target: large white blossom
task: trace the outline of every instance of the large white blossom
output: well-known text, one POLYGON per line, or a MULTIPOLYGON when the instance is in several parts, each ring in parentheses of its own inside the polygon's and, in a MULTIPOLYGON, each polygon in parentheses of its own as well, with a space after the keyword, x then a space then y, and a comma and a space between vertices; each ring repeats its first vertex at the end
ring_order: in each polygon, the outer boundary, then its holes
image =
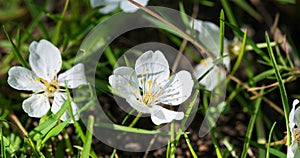
POLYGON ((168 62, 162 52, 158 51, 148 51, 141 55, 137 60, 135 64, 135 68, 127 67, 119 67, 114 70, 112 75, 109 78, 109 82, 112 87, 120 93, 122 97, 126 99, 130 106, 139 112, 146 113, 150 113, 152 122, 157 125, 170 122, 173 120, 181 120, 184 116, 184 112, 178 112, 169 110, 161 106, 161 104, 165 104, 173 106, 178 105, 182 103, 191 95, 193 84, 192 75, 187 71, 183 70, 177 73, 170 76, 170 71, 169 67, 168 62))
POLYGON ((288 147, 287 154, 287 158, 295 158, 300 157, 300 130, 299 132, 300 124, 300 108, 295 106, 299 104, 299 100, 297 99, 296 98, 293 102, 293 106, 289 116, 289 124, 292 136, 292 144, 288 147))
MULTIPOLYGON (((196 19, 191 22, 191 26, 194 30, 200 43, 206 48, 206 50, 213 54, 215 57, 214 59, 210 57, 209 57, 202 59, 201 63, 199 64, 195 67, 196 77, 199 78, 205 74, 207 71, 208 73, 200 80, 200 84, 204 85, 207 90, 212 91, 220 82, 224 81, 226 77, 226 73, 220 68, 214 64, 221 56, 220 51, 219 36, 220 30, 218 26, 213 23, 196 19)), ((223 63, 227 69, 228 71, 230 68, 230 59, 228 56, 222 59, 223 63)), ((224 55, 228 55, 227 48, 229 43, 225 37, 224 39, 224 55)))
MULTIPOLYGON (((23 110, 31 117, 35 117, 39 118, 45 115, 49 111, 50 105, 49 98, 53 98, 53 101, 51 109, 52 113, 57 113, 60 109, 63 103, 67 100, 67 96, 64 88, 67 83, 68 88, 75 88, 82 84, 87 84, 86 79, 84 73, 84 68, 83 64, 78 64, 73 67, 69 70, 57 76, 57 75, 61 68, 62 64, 62 60, 60 52, 53 44, 46 40, 42 40, 38 42, 35 41, 31 43, 29 49, 30 53, 29 58, 29 63, 31 67, 32 71, 26 68, 19 66, 15 66, 10 69, 8 73, 8 84, 12 87, 18 90, 32 91, 33 93, 30 97, 23 101, 22 106, 23 110)), ((68 109, 61 117, 60 119, 64 121, 70 117, 70 113, 68 109)), ((75 115, 78 109, 75 103, 71 101, 72 110, 75 115)), ((75 118, 77 119, 80 117, 76 114, 75 118)))
MULTIPOLYGON (((101 6, 106 6, 100 9, 99 8, 99 12, 105 14, 109 13, 113 11, 117 8, 119 7, 125 12, 134 12, 138 10, 139 8, 127 0, 90 0, 91 5, 93 8, 101 6)), ((142 6, 146 6, 149 0, 135 0, 135 2, 136 2, 142 5, 142 6)))

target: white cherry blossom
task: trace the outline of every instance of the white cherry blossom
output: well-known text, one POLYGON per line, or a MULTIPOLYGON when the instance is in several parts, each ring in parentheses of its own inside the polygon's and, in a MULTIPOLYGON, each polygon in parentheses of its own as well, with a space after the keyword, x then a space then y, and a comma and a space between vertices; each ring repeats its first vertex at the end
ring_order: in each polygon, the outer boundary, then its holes
MULTIPOLYGON (((49 98, 53 98, 53 101, 51 109, 52 113, 57 113, 61 107, 63 103, 67 100, 67 96, 65 90, 65 82, 69 88, 75 88, 82 84, 87 84, 86 79, 84 73, 84 67, 81 63, 76 65, 69 70, 57 76, 57 75, 60 70, 62 65, 62 61, 60 51, 53 44, 46 40, 42 40, 38 42, 35 41, 31 43, 29 49, 30 53, 29 58, 29 63, 31 67, 32 71, 26 68, 19 66, 15 66, 10 69, 8 73, 8 84, 12 87, 18 90, 32 91, 33 93, 30 97, 23 101, 22 106, 23 110, 31 117, 35 117, 39 118, 45 115, 50 109, 50 105, 49 98)), ((69 110, 67 110, 60 119, 64 121, 69 118, 70 114, 69 110)), ((74 114, 78 111, 77 107, 75 103, 71 101, 72 110, 74 114)), ((74 118, 79 119, 78 114, 74 118)))
MULTIPOLYGON (((220 51, 219 36, 220 30, 218 26, 213 23, 196 19, 191 22, 191 27, 194 29, 198 39, 202 45, 206 48, 206 50, 212 53, 215 57, 215 60, 211 57, 209 57, 202 59, 201 63, 199 64, 195 67, 196 77, 199 78, 205 74, 207 71, 208 73, 200 80, 200 84, 204 85, 207 90, 212 91, 220 82, 225 80, 226 79, 226 75, 224 71, 220 68, 214 64, 221 56, 220 51)), ((230 68, 230 59, 228 56, 224 58, 223 59, 223 63, 227 69, 228 71, 230 68)), ((227 49, 229 43, 225 37, 224 39, 224 55, 228 54, 227 49)))
MULTIPOLYGON (((119 7, 125 12, 134 12, 138 10, 139 8, 127 0, 90 0, 91 5, 93 8, 101 6, 106 6, 102 8, 98 11, 104 14, 105 14, 109 13, 113 11, 119 7)), ((135 2, 136 2, 142 5, 142 6, 146 6, 149 0, 135 0, 135 2)))
POLYGON ((163 104, 174 106, 183 103, 191 94, 193 86, 193 82, 191 74, 187 71, 183 70, 177 73, 170 76, 170 71, 169 67, 168 62, 162 52, 158 51, 148 51, 141 55, 137 60, 135 64, 135 68, 127 67, 119 67, 114 70, 112 75, 109 78, 109 82, 112 87, 119 92, 124 99, 130 104, 130 106, 139 112, 146 113, 150 113, 152 122, 157 125, 170 122, 173 120, 181 120, 184 116, 184 112, 179 112, 168 110, 160 105, 163 104))
POLYGON ((287 158, 293 158, 300 157, 300 130, 299 132, 300 124, 300 108, 295 106, 299 104, 299 100, 297 99, 296 98, 293 102, 293 106, 289 116, 289 124, 292 136, 292 144, 288 147, 287 154, 287 158))

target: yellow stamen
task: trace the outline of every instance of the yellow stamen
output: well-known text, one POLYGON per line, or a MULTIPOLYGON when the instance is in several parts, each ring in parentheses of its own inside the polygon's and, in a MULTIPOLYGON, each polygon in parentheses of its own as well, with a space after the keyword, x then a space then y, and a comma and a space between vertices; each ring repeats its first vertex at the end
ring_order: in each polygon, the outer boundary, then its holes
POLYGON ((203 58, 200 62, 201 65, 206 65, 206 60, 204 59, 203 58))

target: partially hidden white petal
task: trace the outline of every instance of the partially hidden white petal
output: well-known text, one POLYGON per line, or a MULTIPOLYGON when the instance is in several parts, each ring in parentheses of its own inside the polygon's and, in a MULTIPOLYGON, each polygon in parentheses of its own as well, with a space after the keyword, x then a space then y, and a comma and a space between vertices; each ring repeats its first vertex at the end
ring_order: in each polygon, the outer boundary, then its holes
POLYGON ((228 55, 227 57, 223 58, 223 63, 227 69, 228 70, 230 70, 230 59, 228 55))
MULTIPOLYGON (((90 0, 90 3, 91 7, 95 8, 96 7, 103 5, 107 5, 111 3, 110 1, 115 1, 113 0, 90 0)), ((121 0, 117 0, 119 1, 121 0)))
POLYGON ((53 44, 46 40, 41 40, 38 42, 35 41, 30 44, 29 50, 30 52, 29 58, 29 62, 32 69, 36 74, 37 76, 42 78, 48 81, 49 83, 55 77, 60 70, 61 69, 62 61, 60 52, 57 47, 56 48, 53 44))
MULTIPOLYGON (((136 6, 127 0, 123 0, 122 2, 121 0, 120 8, 125 12, 134 12, 138 10, 140 8, 136 6)), ((142 6, 146 6, 149 0, 135 0, 135 2, 136 2, 142 5, 142 6)))
POLYGON ((292 134, 293 132, 293 131, 295 124, 294 119, 296 106, 299 102, 298 98, 297 100, 296 98, 293 102, 291 112, 290 110, 289 119, 289 124, 291 132, 292 134))
POLYGON ((151 80, 153 83, 160 84, 164 81, 168 79, 170 75, 170 72, 168 62, 163 53, 158 50, 154 52, 152 51, 148 51, 141 55, 137 60, 135 66, 135 70, 137 75, 140 82, 140 87, 144 88, 144 85, 142 84, 144 81, 144 84, 148 82, 147 81, 151 80))
POLYGON ((138 98, 140 97, 139 86, 139 82, 138 80, 135 72, 134 69, 127 67, 118 67, 118 68, 114 70, 112 75, 110 76, 109 77, 109 83, 112 87, 113 88, 119 92, 122 97, 126 98, 130 96, 136 96, 136 98, 138 98))
POLYGON ((113 11, 117 8, 118 8, 119 4, 117 3, 111 3, 109 4, 104 7, 100 9, 99 8, 99 12, 103 14, 107 14, 113 11))
POLYGON ((217 57, 221 56, 220 55, 219 36, 220 30, 218 26, 213 23, 196 19, 191 22, 191 27, 196 31, 199 40, 208 51, 212 53, 217 57))
POLYGON ((78 64, 74 66, 70 69, 63 73, 58 76, 58 82, 61 86, 65 86, 65 81, 67 84, 68 88, 75 88, 79 86, 80 85, 86 85, 87 83, 84 71, 84 65, 81 63, 78 64))
POLYGON ((190 97, 194 83, 191 74, 187 71, 183 70, 170 77, 169 81, 167 82, 166 83, 165 87, 162 88, 162 94, 160 97, 159 102, 170 105, 178 105, 182 103, 187 99, 190 97))
POLYGON ((29 91, 38 92, 43 91, 45 88, 45 86, 37 80, 37 76, 31 71, 23 67, 17 66, 13 67, 8 71, 8 81, 7 81, 10 86, 18 90, 25 90, 29 91))
POLYGON ((292 141, 292 144, 288 147, 287 152, 287 158, 296 158, 300 157, 300 151, 299 146, 297 140, 292 141))
MULTIPOLYGON (((51 111, 55 114, 59 111, 64 103, 67 99, 67 97, 66 93, 61 93, 59 92, 54 94, 54 99, 51 109, 51 111)), ((72 101, 71 104, 73 114, 75 118, 75 120, 79 120, 79 116, 80 115, 76 114, 78 110, 78 108, 76 104, 72 101)), ((63 121, 65 121, 71 117, 70 112, 70 111, 68 108, 63 114, 60 119, 63 121)), ((69 122, 72 123, 73 123, 73 121, 69 122)))
POLYGON ((197 79, 200 79, 198 78, 203 77, 200 81, 198 82, 203 85, 204 85, 207 90, 211 91, 217 87, 220 83, 226 79, 226 74, 216 66, 212 66, 214 65, 212 60, 213 59, 209 58, 203 60, 206 61, 196 66, 195 69, 197 79), (204 75, 205 75, 204 78, 203 76, 204 75))
POLYGON ((155 125, 159 125, 165 123, 169 123, 173 120, 182 120, 184 116, 184 113, 182 112, 178 112, 169 110, 164 108, 160 106, 154 105, 150 110, 151 115, 151 119, 152 121, 155 125))
POLYGON ((128 96, 130 97, 126 98, 126 100, 132 108, 133 108, 139 112, 146 113, 150 113, 150 108, 147 106, 137 98, 133 96, 128 96))
MULTIPOLYGON (((217 25, 211 22, 199 20, 195 19, 196 20, 191 21, 191 26, 196 32, 198 36, 198 38, 201 44, 203 44, 203 46, 217 58, 221 57, 220 51, 219 36, 220 29, 219 28, 217 25)), ((229 57, 225 57, 223 60, 223 63, 229 71, 230 68, 230 59, 229 57)), ((223 54, 226 55, 228 54, 228 50, 227 48, 229 44, 228 40, 225 37, 224 39, 224 50, 223 54)))
POLYGON ((34 117, 39 118, 43 116, 48 112, 50 108, 50 104, 48 98, 48 97, 43 94, 33 94, 32 96, 27 99, 23 101, 22 107, 25 112, 31 117, 34 117))

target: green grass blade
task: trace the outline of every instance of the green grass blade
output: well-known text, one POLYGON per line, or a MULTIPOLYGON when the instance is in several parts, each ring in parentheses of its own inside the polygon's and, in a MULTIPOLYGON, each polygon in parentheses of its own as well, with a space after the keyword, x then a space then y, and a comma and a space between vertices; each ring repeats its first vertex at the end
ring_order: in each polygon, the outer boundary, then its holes
MULTIPOLYGON (((261 144, 265 144, 267 142, 266 139, 265 129, 263 120, 261 115, 263 114, 260 110, 259 113, 257 117, 255 125, 257 138, 257 142, 261 144)), ((258 149, 258 158, 265 158, 266 152, 264 149, 258 149)))
POLYGON ((109 46, 105 49, 104 54, 108 60, 108 61, 112 67, 118 67, 117 59, 115 57, 110 47, 109 46))
POLYGON ((288 100, 286 90, 280 73, 279 70, 274 54, 270 45, 270 42, 268 34, 266 32, 265 36, 268 47, 267 47, 272 63, 274 70, 275 68, 275 73, 279 86, 280 93, 282 102, 285 115, 285 120, 287 132, 287 145, 289 146, 291 143, 291 136, 289 124, 289 112, 290 112, 288 100))
POLYGON ((247 41, 247 29, 244 34, 242 47, 237 59, 235 63, 231 72, 231 76, 232 74, 233 76, 238 69, 240 65, 240 64, 242 61, 245 51, 245 49, 247 41))
POLYGON ((263 19, 263 17, 254 9, 252 9, 254 8, 250 6, 252 5, 250 5, 244 0, 231 0, 241 8, 246 11, 246 12, 257 20, 261 22, 263 19))
MULTIPOLYGON (((170 153, 171 157, 175 155, 176 148, 178 144, 180 138, 183 132, 183 130, 188 118, 189 117, 191 112, 192 112, 193 106, 195 103, 197 99, 199 92, 199 90, 196 90, 193 96, 192 100, 189 104, 187 109, 184 115, 184 117, 181 122, 180 127, 177 132, 177 134, 175 140, 171 140, 171 150, 170 148, 171 152, 170 153)), ((171 128, 171 130, 173 129, 175 128, 171 128)), ((173 133, 172 131, 171 134, 173 133)))
POLYGON ((225 18, 223 8, 220 13, 220 33, 219 37, 220 41, 219 40, 220 44, 220 52, 221 56, 223 56, 224 48, 224 38, 225 34, 224 36, 225 30, 225 22, 224 24, 225 18))
POLYGON ((191 153, 193 157, 194 158, 198 158, 198 157, 193 148, 190 142, 190 140, 187 134, 185 133, 184 132, 184 137, 188 146, 191 153))
POLYGON ((93 132, 94 118, 93 116, 89 116, 88 121, 86 133, 86 139, 85 143, 83 147, 82 156, 82 158, 89 158, 91 148, 92 140, 93 132))
MULTIPOLYGON (((233 25, 237 27, 238 25, 233 13, 231 8, 230 7, 229 2, 228 4, 228 0, 221 0, 221 3, 229 20, 229 22, 233 25)), ((235 31, 234 34, 236 34, 235 31)))
POLYGON ((65 121, 63 122, 51 129, 43 139, 41 143, 44 144, 45 144, 46 141, 50 138, 56 136, 68 125, 70 120, 65 121))
MULTIPOLYGON (((267 54, 260 49, 256 43, 252 40, 248 38, 247 41, 247 45, 248 43, 256 54, 257 54, 267 62, 269 62, 267 63, 271 62, 267 54)), ((225 22, 225 24, 231 28, 235 32, 236 37, 241 37, 241 39, 244 35, 244 32, 240 30, 241 29, 236 26, 231 24, 232 23, 225 22)))
POLYGON ((3 27, 4 32, 10 43, 12 47, 12 52, 13 52, 15 56, 22 65, 23 67, 28 68, 29 68, 28 64, 27 63, 24 59, 19 51, 19 50, 16 46, 7 32, 4 26, 3 27))
POLYGON ((1 144, 1 157, 6 158, 6 148, 4 142, 4 138, 2 130, 2 129, 1 127, 0 134, 1 140, 0 138, 1 144))
POLYGON ((42 139, 56 124, 57 122, 66 110, 67 110, 69 102, 66 101, 62 106, 60 110, 52 117, 47 120, 35 128, 29 133, 29 137, 34 138, 32 139, 36 141, 42 139))
MULTIPOLYGON (((255 106, 254 112, 250 119, 247 130, 246 135, 246 140, 244 142, 243 150, 241 156, 241 158, 246 158, 247 156, 248 151, 250 142, 252 135, 253 130, 256 120, 258 113, 258 112, 260 108, 262 97, 263 96, 259 97, 256 101, 255 104, 254 108, 255 106)), ((263 94, 263 90, 262 91, 261 89, 260 94, 263 94)))
POLYGON ((210 131, 210 136, 212 140, 212 142, 214 146, 217 156, 217 158, 223 158, 222 155, 222 153, 217 140, 214 134, 215 128, 214 126, 210 131))
MULTIPOLYGON (((286 158, 286 153, 283 152, 277 149, 273 148, 270 147, 270 154, 274 155, 279 158, 286 158)), ((266 145, 264 144, 260 144, 255 141, 250 141, 250 143, 251 145, 256 147, 259 148, 267 150, 266 149, 266 145)))
POLYGON ((266 158, 269 158, 270 156, 270 144, 273 132, 274 128, 275 128, 276 122, 274 122, 270 130, 269 136, 268 139, 267 149, 266 158))
POLYGON ((155 134, 162 135, 169 135, 169 132, 165 132, 155 131, 148 130, 137 128, 124 126, 115 124, 103 123, 96 123, 95 126, 98 127, 106 128, 115 130, 120 131, 135 133, 144 134, 157 135, 155 134))
POLYGON ((59 37, 62 24, 63 20, 63 16, 64 17, 67 10, 69 4, 69 0, 66 0, 63 10, 63 11, 57 24, 54 36, 53 35, 53 40, 52 40, 54 45, 57 45, 58 43, 58 41, 59 37))

